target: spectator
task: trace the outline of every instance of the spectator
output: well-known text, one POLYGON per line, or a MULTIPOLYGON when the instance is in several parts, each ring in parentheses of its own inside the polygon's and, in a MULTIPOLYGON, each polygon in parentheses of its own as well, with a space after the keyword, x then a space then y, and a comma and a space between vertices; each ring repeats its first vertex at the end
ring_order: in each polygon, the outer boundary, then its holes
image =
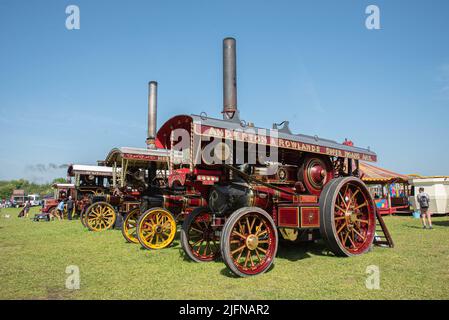
POLYGON ((433 229, 432 227, 431 214, 429 210, 429 208, 430 198, 428 194, 424 192, 424 188, 420 186, 419 191, 419 192, 417 196, 417 200, 420 206, 421 216, 421 220, 423 225, 423 229, 427 229, 426 218, 427 216, 427 218, 429 226, 429 229, 433 229))
POLYGON ((72 213, 74 209, 74 201, 73 201, 71 196, 70 195, 67 201, 66 200, 67 208, 67 212, 68 220, 72 220, 72 213))
POLYGON ((24 217, 28 218, 29 212, 31 205, 30 200, 28 200, 25 202, 24 209, 24 217))
POLYGON ((61 200, 58 205, 57 208, 57 212, 58 220, 64 219, 63 218, 64 207, 65 203, 64 205, 64 200, 61 200))

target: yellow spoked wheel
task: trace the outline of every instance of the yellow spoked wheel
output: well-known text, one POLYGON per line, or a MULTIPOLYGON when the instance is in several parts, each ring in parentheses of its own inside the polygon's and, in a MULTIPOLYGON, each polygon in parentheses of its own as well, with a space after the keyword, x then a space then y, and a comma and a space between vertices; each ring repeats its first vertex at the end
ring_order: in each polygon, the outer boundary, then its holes
POLYGON ((95 232, 107 230, 112 228, 116 220, 116 213, 114 209, 111 205, 106 202, 96 202, 91 205, 86 209, 85 216, 85 223, 88 229, 92 231, 97 231, 95 232))
POLYGON ((146 249, 162 249, 169 246, 173 242, 176 232, 176 228, 177 228, 175 220, 172 214, 164 208, 153 208, 148 210, 139 218, 137 226, 137 235, 139 243, 146 249))
POLYGON ((122 225, 122 234, 126 240, 127 241, 131 243, 139 243, 139 241, 137 237, 137 232, 136 234, 138 220, 140 216, 140 210, 139 208, 135 208, 128 212, 124 221, 122 225))

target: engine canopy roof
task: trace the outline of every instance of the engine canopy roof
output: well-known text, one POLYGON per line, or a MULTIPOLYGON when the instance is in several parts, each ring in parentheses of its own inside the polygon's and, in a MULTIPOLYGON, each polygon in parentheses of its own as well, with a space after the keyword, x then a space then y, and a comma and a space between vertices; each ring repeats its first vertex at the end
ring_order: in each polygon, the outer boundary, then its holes
POLYGON ((170 140, 171 132, 175 129, 184 129, 196 135, 208 137, 212 137, 246 142, 263 144, 280 148, 313 153, 373 162, 377 162, 377 157, 376 153, 368 149, 347 145, 331 140, 318 137, 301 134, 291 134, 282 129, 269 129, 245 125, 239 122, 228 120, 224 120, 198 115, 177 115, 166 122, 159 130, 157 136, 157 144, 164 148, 170 148, 170 140))

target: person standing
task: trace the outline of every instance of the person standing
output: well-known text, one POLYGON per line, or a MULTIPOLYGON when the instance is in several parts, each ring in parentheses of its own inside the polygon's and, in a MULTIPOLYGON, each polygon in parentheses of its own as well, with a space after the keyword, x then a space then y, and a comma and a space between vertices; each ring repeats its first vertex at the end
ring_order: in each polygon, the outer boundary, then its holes
POLYGON ((58 214, 58 218, 59 220, 63 219, 64 205, 65 205, 63 200, 61 200, 58 205, 57 208, 58 214))
POLYGON ((67 210, 67 214, 68 220, 72 220, 72 213, 74 209, 74 201, 73 201, 71 196, 70 195, 67 201, 66 200, 67 210))
POLYGON ((431 218, 431 214, 429 210, 430 198, 428 194, 424 192, 424 188, 420 186, 419 191, 419 192, 417 196, 417 200, 420 206, 421 216, 421 220, 423 225, 423 229, 427 228, 426 219, 427 217, 429 228, 429 229, 433 229, 432 224, 431 218))
POLYGON ((30 200, 28 200, 25 202, 24 209, 24 217, 28 218, 29 215, 29 211, 31 206, 30 200))

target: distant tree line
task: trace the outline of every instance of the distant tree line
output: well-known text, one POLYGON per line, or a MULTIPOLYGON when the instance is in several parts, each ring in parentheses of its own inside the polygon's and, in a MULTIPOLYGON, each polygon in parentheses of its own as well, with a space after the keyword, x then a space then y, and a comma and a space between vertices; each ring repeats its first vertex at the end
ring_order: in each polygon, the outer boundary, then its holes
POLYGON ((32 194, 38 194, 42 196, 53 193, 52 189, 51 187, 53 183, 63 183, 67 180, 64 178, 55 178, 51 183, 41 184, 34 183, 24 179, 5 181, 0 181, 0 199, 10 199, 10 198, 14 189, 22 189, 25 191, 25 195, 32 194))

